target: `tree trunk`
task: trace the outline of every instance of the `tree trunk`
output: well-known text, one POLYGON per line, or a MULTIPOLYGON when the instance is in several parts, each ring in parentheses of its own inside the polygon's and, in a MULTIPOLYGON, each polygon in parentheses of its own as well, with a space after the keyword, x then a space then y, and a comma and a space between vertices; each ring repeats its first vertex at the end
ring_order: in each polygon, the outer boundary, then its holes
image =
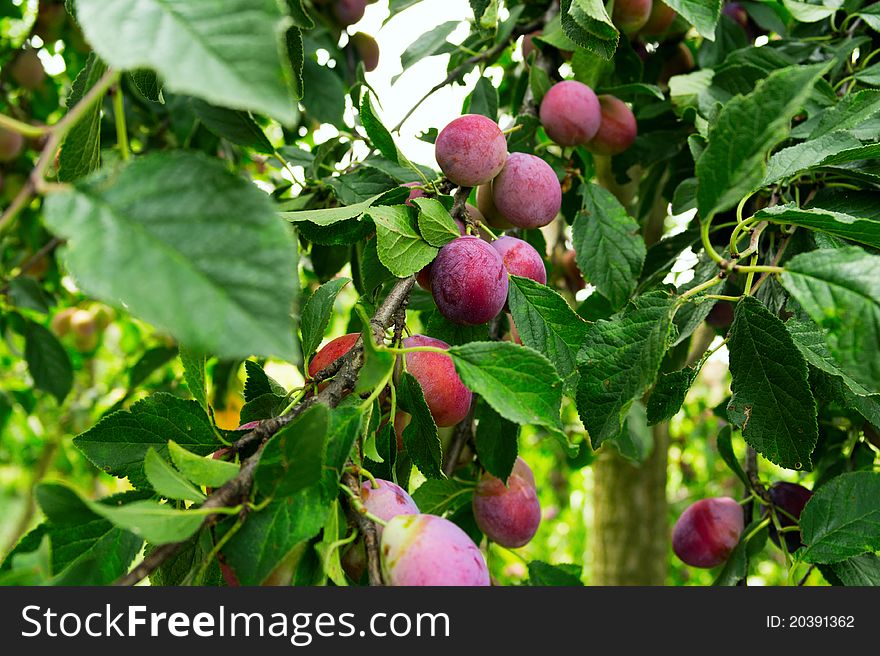
POLYGON ((640 468, 622 457, 610 445, 603 448, 592 466, 594 474, 594 515, 592 545, 592 584, 597 585, 664 585, 666 576, 669 529, 667 525, 666 475, 669 437, 668 424, 664 422, 651 428, 655 446, 651 455, 640 468))

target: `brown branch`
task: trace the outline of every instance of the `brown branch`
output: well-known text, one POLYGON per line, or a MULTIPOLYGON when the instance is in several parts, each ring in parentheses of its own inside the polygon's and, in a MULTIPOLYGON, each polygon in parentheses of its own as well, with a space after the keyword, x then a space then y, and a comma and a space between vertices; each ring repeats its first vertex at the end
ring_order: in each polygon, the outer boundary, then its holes
POLYGON ((473 439, 474 431, 473 421, 474 417, 473 404, 466 417, 455 426, 449 446, 446 452, 446 459, 443 467, 443 471, 446 476, 452 476, 457 468, 460 457, 465 445, 473 439))
MULTIPOLYGON (((257 451, 244 461, 238 475, 211 494, 201 507, 212 509, 239 505, 250 493, 256 468, 264 445, 269 438, 315 403, 322 403, 334 408, 346 394, 354 388, 359 370, 363 363, 363 340, 358 340, 349 352, 341 358, 343 362, 337 375, 316 396, 305 399, 285 415, 265 420, 235 443, 234 449, 259 443, 257 451)), ((415 280, 414 275, 398 281, 380 305, 370 322, 374 338, 378 341, 384 341, 384 332, 391 325, 398 310, 407 300, 415 280)), ((127 574, 119 578, 113 585, 133 585, 148 576, 179 550, 184 543, 178 542, 159 546, 127 574)), ((212 525, 221 515, 210 514, 203 520, 201 528, 212 525)))
MULTIPOLYGON (((380 586, 384 585, 381 569, 378 532, 376 524, 359 512, 351 503, 347 503, 347 513, 350 520, 357 526, 358 530, 363 537, 367 561, 367 568, 370 586, 380 586)), ((357 477, 350 473, 344 473, 341 482, 348 487, 356 496, 361 497, 361 486, 357 477)))

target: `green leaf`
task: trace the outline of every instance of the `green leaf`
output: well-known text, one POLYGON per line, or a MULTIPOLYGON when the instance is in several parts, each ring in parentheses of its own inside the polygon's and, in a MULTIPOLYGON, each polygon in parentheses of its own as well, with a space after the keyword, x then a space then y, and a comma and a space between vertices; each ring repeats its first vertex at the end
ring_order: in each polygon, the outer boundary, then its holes
POLYGON ((348 529, 348 525, 338 500, 334 500, 328 513, 326 522, 323 528, 322 540, 314 547, 321 561, 321 571, 337 586, 347 586, 348 584, 341 562, 341 552, 344 547, 340 547, 338 541, 345 538, 348 529))
POLYGON ((262 153, 272 154, 275 150, 263 131, 250 114, 245 111, 228 109, 223 107, 218 107, 198 99, 193 99, 192 104, 194 110, 200 121, 212 132, 218 136, 238 145, 252 148, 262 153))
POLYGON ((173 440, 189 450, 202 455, 208 454, 219 448, 211 423, 198 403, 178 398, 165 393, 157 393, 134 404, 129 411, 120 411, 107 416, 89 430, 74 439, 74 443, 97 468, 121 478, 128 477, 133 486, 140 488, 145 486, 147 481, 143 471, 143 460, 151 446, 161 455, 165 455, 168 441, 173 440))
POLYGON ((412 415, 412 419, 402 433, 403 444, 414 465, 429 479, 445 479, 442 469, 442 453, 436 425, 425 400, 420 384, 409 372, 403 372, 396 389, 401 407, 412 415))
MULTIPOLYGON (((447 21, 415 39, 405 50, 400 58, 402 71, 407 71, 417 62, 424 58, 440 53, 447 43, 447 37, 460 25, 460 21, 447 21)), ((392 78, 392 84, 395 84, 403 72, 392 78)))
POLYGON ((630 407, 626 417, 623 431, 614 438, 608 441, 622 456, 638 466, 644 463, 650 456, 654 449, 653 434, 648 424, 645 406, 638 399, 630 407))
POLYGON ((737 303, 728 341, 732 397, 727 408, 731 423, 742 426, 743 436, 747 443, 773 463, 791 469, 811 469, 812 465, 810 456, 818 439, 815 401, 810 390, 806 362, 782 322, 754 297, 747 296, 737 303))
POLYGON ((39 282, 32 278, 25 275, 20 275, 8 281, 8 296, 13 305, 17 307, 30 309, 43 314, 49 314, 49 309, 45 295, 42 290, 39 282))
POLYGON ((578 356, 580 378, 576 398, 579 415, 590 436, 593 448, 598 448, 605 440, 617 437, 623 428, 623 423, 634 400, 641 397, 655 380, 670 337, 674 307, 673 298, 657 295, 637 297, 625 312, 609 320, 597 321, 589 330, 578 356))
POLYGON ((499 99, 497 90, 489 79, 485 77, 480 77, 477 82, 473 91, 466 99, 464 113, 479 114, 487 117, 494 121, 497 121, 499 99))
POLYGON ((578 267, 583 274, 616 309, 624 305, 636 287, 646 255, 646 249, 638 222, 630 216, 609 190, 594 184, 582 187, 584 209, 576 215, 573 225, 573 241, 578 267))
POLYGON ((880 351, 876 348, 880 340, 880 256, 869 254, 856 246, 837 249, 819 250, 800 254, 789 260, 780 280, 808 314, 823 330, 830 353, 844 372, 867 389, 876 392, 880 387, 880 351))
POLYGON ((460 230, 446 208, 438 200, 431 198, 417 198, 412 201, 419 209, 418 226, 423 239, 431 245, 439 248, 461 236, 460 230))
POLYGON ((382 154, 388 160, 399 163, 401 158, 397 148, 389 131, 376 116, 371 104, 369 92, 364 94, 360 108, 360 119, 372 143, 382 154))
POLYGON ((760 210, 755 214, 755 218, 779 224, 791 224, 825 232, 839 237, 871 246, 875 248, 880 248, 880 221, 873 217, 862 217, 819 207, 812 207, 808 209, 799 208, 796 204, 791 203, 783 205, 778 205, 760 210))
POLYGON ((528 585, 533 586, 539 586, 570 587, 583 586, 581 579, 582 573, 582 569, 579 565, 569 564, 564 564, 552 565, 545 562, 536 560, 528 563, 529 578, 528 585))
POLYGON ((302 335, 302 351, 304 356, 308 358, 314 353, 321 342, 331 317, 335 300, 342 288, 352 280, 348 278, 334 278, 318 288, 306 303, 302 311, 300 327, 302 335))
MULTIPOLYGON (((856 128, 880 114, 880 90, 864 90, 845 95, 837 104, 823 112, 818 118, 817 124, 808 135, 811 141, 827 135, 856 128)), ((869 136, 873 136, 872 132, 869 136)))
POLYGON ((836 362, 829 351, 825 336, 820 328, 814 322, 807 320, 803 321, 792 318, 786 322, 785 326, 801 353, 809 364, 831 375, 841 378, 848 388, 857 395, 864 396, 870 395, 871 391, 858 383, 845 373, 836 362))
MULTIPOLYGON (((100 100, 93 103, 80 117, 66 135, 59 155, 58 168, 58 179, 63 182, 70 182, 87 175, 99 168, 101 147, 100 130, 102 102, 100 100)), ((107 71, 107 66, 94 53, 90 53, 85 65, 74 81, 66 103, 69 112, 107 71)))
POLYGON ((647 421, 650 426, 670 419, 677 414, 681 408, 691 384, 695 372, 691 368, 667 373, 661 373, 648 400, 647 407, 647 421))
POLYGON ((876 31, 880 32, 880 8, 875 4, 866 7, 861 11, 858 14, 870 27, 876 31))
POLYGON ((164 97, 162 93, 162 86, 158 78, 154 72, 147 69, 136 69, 127 74, 129 79, 136 89, 149 101, 161 104, 165 103, 164 97))
POLYGON ((518 452, 518 446, 517 441, 519 429, 516 424, 505 419, 497 413, 487 404, 481 401, 477 405, 475 416, 477 423, 475 438, 476 451, 481 465, 491 474, 503 481, 507 481, 515 464, 518 452))
POLYGON ((719 18, 722 4, 721 0, 665 0, 663 1, 694 26, 699 34, 710 41, 715 40, 715 31, 719 18))
POLYGON ((77 21, 100 57, 116 70, 153 69, 161 76, 167 88, 173 91, 197 96, 217 105, 267 114, 286 124, 293 124, 297 115, 291 87, 292 76, 284 51, 284 33, 289 22, 276 0, 189 0, 185 3, 168 3, 163 0, 138 0, 135 6, 125 3, 107 3, 103 0, 76 0, 77 21), (155 34, 162 34, 162 47, 156 47, 155 34))
POLYGON ((73 384, 73 370, 69 355, 53 333, 40 324, 28 321, 25 328, 25 359, 35 387, 53 395, 60 405, 71 391, 73 384))
POLYGON ((247 402, 255 400, 266 395, 273 395, 279 397, 284 397, 287 392, 276 380, 266 374, 265 370, 256 362, 248 360, 244 362, 246 374, 246 378, 244 392, 244 397, 247 402))
POLYGON ((197 489, 182 475, 172 467, 169 463, 156 453, 151 447, 147 452, 144 462, 144 470, 148 481, 157 494, 169 500, 185 500, 200 503, 207 498, 201 491, 197 489))
POLYGON ((198 485, 218 488, 234 478, 239 472, 239 466, 233 463, 208 457, 203 457, 190 452, 171 440, 168 444, 168 451, 172 461, 179 471, 190 481, 198 485))
POLYGON ((335 125, 342 125, 345 108, 346 87, 338 71, 319 64, 310 56, 304 58, 302 73, 304 87, 309 89, 309 93, 301 100, 309 117, 320 123, 329 123, 335 125))
POLYGON ((844 586, 880 586, 880 557, 872 553, 865 553, 831 565, 831 570, 844 586))
POLYGON ((760 184, 766 171, 765 154, 788 135, 792 116, 801 110, 816 83, 826 69, 825 65, 790 67, 775 71, 758 83, 752 92, 744 96, 737 96, 724 105, 709 131, 708 145, 697 161, 696 172, 698 180, 697 203, 701 217, 708 217, 732 207, 745 195, 751 192, 760 184))
POLYGON ((803 561, 815 563, 836 563, 867 552, 880 550, 880 472, 849 472, 836 477, 818 489, 804 508, 800 520, 801 531, 806 548, 803 554, 803 561))
POLYGON ((471 502, 472 498, 473 487, 453 479, 435 479, 426 481, 413 492, 412 496, 421 513, 441 516, 447 513, 453 513, 471 502))
POLYGON ((811 23, 823 20, 834 14, 843 5, 843 0, 825 0, 818 3, 814 3, 797 0, 781 0, 784 6, 797 21, 804 23, 811 23))
POLYGON ((179 358, 183 367, 184 378, 191 395, 198 402, 207 413, 209 406, 207 395, 206 369, 206 356, 202 353, 197 352, 184 345, 179 345, 179 358))
POLYGON ((95 297, 125 304, 133 314, 170 330, 180 341, 200 350, 231 358, 256 354, 295 359, 296 349, 290 315, 297 294, 295 244, 288 230, 278 222, 268 197, 244 179, 232 175, 219 160, 184 152, 151 154, 133 161, 112 178, 92 177, 78 184, 76 188, 47 197, 45 219, 51 228, 68 239, 65 249, 66 263, 82 288, 95 297))
POLYGON ((855 79, 860 82, 866 85, 876 86, 880 86, 880 63, 876 63, 856 73, 855 74, 855 79))
POLYGON ((563 381, 567 389, 574 389, 577 381, 577 354, 586 335, 588 324, 579 317, 559 294, 547 286, 527 278, 511 275, 508 290, 508 301, 519 336, 524 344, 540 352, 550 359, 563 381))
POLYGON ((619 39, 618 31, 611 21, 604 4, 601 0, 561 0, 560 10, 561 22, 565 35, 580 46, 607 60, 611 59, 616 51, 619 39))
POLYGON ((362 202, 347 206, 293 211, 284 211, 278 212, 279 216, 290 222, 307 222, 322 226, 327 226, 361 216, 378 200, 385 194, 380 193, 362 202))
POLYGON ((153 373, 178 355, 178 347, 158 346, 146 350, 129 371, 129 380, 128 384, 129 390, 134 390, 147 380, 153 373))
MULTIPOLYGON (((767 171, 760 186, 767 186, 787 178, 794 177, 804 171, 820 167, 825 164, 843 163, 847 158, 840 162, 839 154, 848 151, 861 151, 861 142, 848 132, 843 131, 828 134, 781 150, 773 155, 768 162, 767 171)), ((865 159, 857 155, 856 159, 865 159)))
POLYGON ((723 460, 730 470, 742 481, 745 486, 749 487, 750 483, 737 458, 733 450, 732 441, 732 430, 730 425, 725 425, 720 431, 716 441, 718 450, 723 460))
POLYGON ((250 515, 241 528, 222 549, 224 557, 235 573, 241 585, 260 585, 297 545, 316 536, 323 526, 332 503, 332 499, 325 498, 317 486, 301 490, 298 494, 273 501, 265 509, 250 515))
POLYGON ((438 250, 423 240, 417 231, 407 207, 403 205, 394 206, 377 206, 369 208, 368 213, 375 223, 377 232, 377 250, 379 259, 386 268, 399 279, 408 276, 419 271, 436 257, 438 250))
POLYGON ((291 496, 304 489, 313 486, 321 480, 326 446, 329 420, 329 412, 327 406, 320 404, 314 404, 294 421, 281 429, 271 438, 264 448, 255 475, 255 481, 263 494, 278 498, 291 496))
POLYGON ((522 425, 531 424, 545 426, 552 430, 562 428, 559 415, 562 393, 562 382, 550 361, 533 349, 508 342, 474 342, 460 346, 454 346, 449 349, 457 372, 466 386, 481 397, 498 413, 506 419, 522 425))
POLYGON ((425 334, 445 342, 450 345, 460 345, 475 341, 485 341, 489 340, 488 324, 481 324, 476 326, 457 324, 447 319, 437 310, 422 313, 425 330, 425 334))

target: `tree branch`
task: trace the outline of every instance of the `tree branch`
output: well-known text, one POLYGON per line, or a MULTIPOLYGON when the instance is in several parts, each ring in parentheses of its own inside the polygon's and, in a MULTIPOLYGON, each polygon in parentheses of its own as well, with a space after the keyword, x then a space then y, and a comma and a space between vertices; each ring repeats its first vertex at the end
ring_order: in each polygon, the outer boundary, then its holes
MULTIPOLYGON (((347 513, 351 521, 357 526, 358 530, 363 537, 367 560, 367 568, 370 586, 380 586, 384 585, 381 569, 379 547, 378 531, 375 523, 356 510, 351 504, 347 502, 347 513)), ((350 473, 344 473, 341 482, 348 487, 352 492, 360 497, 361 493, 361 486, 357 478, 350 473)))

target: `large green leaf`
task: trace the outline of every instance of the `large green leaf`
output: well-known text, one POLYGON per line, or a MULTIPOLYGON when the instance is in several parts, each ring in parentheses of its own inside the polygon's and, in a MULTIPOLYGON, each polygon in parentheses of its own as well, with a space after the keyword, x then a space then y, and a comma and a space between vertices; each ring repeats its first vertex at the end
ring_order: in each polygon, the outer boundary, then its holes
POLYGON ((842 238, 880 248, 880 221, 872 217, 862 217, 841 212, 814 207, 803 209, 792 203, 791 204, 779 205, 760 210, 755 214, 756 218, 780 224, 791 224, 825 232, 842 238))
MULTIPOLYGON (((403 72, 407 71, 414 64, 424 58, 441 53, 447 44, 447 37, 460 25, 460 21, 448 21, 439 25, 428 32, 421 35, 408 46, 400 57, 400 62, 403 72)), ((397 79, 404 73, 401 73, 392 78, 392 83, 396 83, 397 79)))
POLYGON ((601 0, 562 0, 560 6, 561 25, 566 36, 579 45, 606 60, 611 60, 616 50, 619 39, 619 32, 612 23, 604 4, 601 0))
POLYGON ((285 32, 290 20, 284 16, 277 0, 189 0, 185 2, 169 2, 165 0, 132 0, 122 3, 109 3, 104 0, 76 0, 77 21, 97 53, 112 67, 119 70, 150 68, 157 71, 168 89, 197 96, 217 105, 268 114, 284 123, 292 124, 297 116, 292 86, 292 74, 286 54, 285 32))
POLYGON ((177 468, 188 480, 196 484, 217 488, 234 478, 239 472, 239 466, 233 463, 208 457, 199 456, 185 449, 173 441, 169 441, 168 446, 169 455, 177 468))
MULTIPOLYGON (((812 139, 781 150, 773 155, 768 162, 766 173, 762 182, 762 186, 766 186, 787 178, 794 177, 801 172, 827 164, 842 163, 851 159, 845 157, 841 158, 841 154, 851 150, 859 153, 862 146, 861 142, 846 131, 828 134, 816 139, 812 139)), ((866 158, 857 154, 855 160, 866 158)))
POLYGON ((152 488, 161 496, 170 500, 185 500, 200 503, 206 499, 205 495, 191 484, 189 480, 175 469, 151 447, 145 456, 144 465, 145 474, 152 488))
POLYGON ((406 450, 414 465, 429 479, 444 478, 442 467, 442 450, 436 426, 424 397, 421 386, 412 374, 405 372, 400 378, 397 391, 401 407, 411 414, 412 418, 403 431, 402 438, 406 450))
POLYGON ((439 248, 459 237, 461 232, 447 209, 437 200, 433 198, 417 198, 412 201, 419 209, 418 224, 419 230, 425 240, 431 245, 439 248))
POLYGON ((213 133, 236 144, 253 148, 262 153, 272 154, 274 149, 262 129, 248 112, 239 110, 234 110, 223 107, 219 107, 195 98, 192 103, 194 110, 201 121, 213 133))
POLYGON ((378 256, 383 265, 397 277, 402 278, 413 274, 419 271, 436 257, 438 249, 423 240, 414 226, 414 222, 407 207, 403 205, 394 206, 375 206, 366 211, 376 224, 378 256))
POLYGON ((638 222, 630 216, 611 192, 595 184, 583 186, 584 209, 576 215, 573 225, 573 240, 578 267, 588 281, 595 286, 602 295, 610 301, 615 309, 622 307, 635 289, 645 260, 646 250, 638 222))
POLYGON ((196 351, 182 344, 179 348, 179 357, 183 367, 184 379, 190 392, 194 399, 198 401, 202 407, 207 413, 209 407, 207 395, 206 368, 206 356, 202 353, 196 351))
POLYGON ((518 439, 519 428, 516 424, 505 419, 498 414, 487 403, 479 402, 475 414, 477 424, 474 443, 481 466, 491 474, 506 482, 510 475, 518 454, 518 439))
POLYGON ((725 104, 709 130, 708 145, 697 161, 696 170, 698 180, 697 203, 701 216, 708 217, 732 207, 745 195, 754 190, 763 178, 766 168, 765 159, 766 153, 789 134, 791 118, 800 111, 825 69, 824 65, 790 67, 775 71, 759 83, 752 92, 744 96, 737 96, 725 104))
POLYGON ((335 300, 342 288, 352 280, 348 278, 334 278, 318 288, 306 303, 302 311, 300 328, 302 335, 302 352, 305 357, 309 357, 314 353, 321 342, 330 320, 335 300))
POLYGON ((854 380, 843 371, 834 359, 828 348, 824 333, 814 322, 807 320, 790 319, 785 323, 785 327, 791 335, 796 345, 808 363, 830 375, 839 377, 853 393, 862 396, 870 395, 871 391, 867 389, 854 380))
POLYGON ((880 550, 880 472, 852 472, 838 476, 819 488, 804 508, 800 520, 800 525, 804 542, 807 546, 803 555, 804 561, 816 563, 836 563, 867 552, 880 550))
POLYGON ((321 479, 326 446, 329 420, 329 412, 327 406, 320 404, 315 404, 294 421, 277 432, 264 447, 255 476, 255 481, 261 493, 276 497, 288 497, 302 490, 318 483, 321 479))
POLYGON ((390 133, 377 116, 374 111, 370 99, 370 94, 366 93, 362 100, 360 110, 360 119, 372 143, 381 153, 385 158, 395 163, 399 163, 401 157, 390 133))
POLYGON ((615 438, 621 433, 624 421, 634 400, 641 397, 655 379, 668 344, 671 330, 674 301, 668 297, 657 295, 639 297, 621 314, 609 320, 598 321, 589 330, 578 356, 580 378, 576 398, 579 415, 590 436, 591 443, 595 449, 606 440, 615 438))
POLYGON ((471 502, 473 487, 454 479, 434 479, 426 481, 415 490, 412 497, 421 512, 426 514, 441 515, 454 512, 465 505, 471 502))
POLYGON ((844 586, 869 586, 873 587, 880 586, 880 557, 872 553, 865 553, 831 565, 831 570, 844 586))
POLYGON ((73 381, 73 369, 69 356, 64 348, 53 333, 40 324, 28 321, 25 330, 25 359, 35 387, 53 395, 60 405, 72 389, 73 381))
MULTIPOLYGON (((58 177, 60 181, 69 182, 89 174, 99 167, 101 146, 100 134, 101 112, 102 103, 99 99, 85 111, 66 135, 59 155, 58 166, 58 177)), ((67 100, 68 110, 81 100, 84 95, 107 72, 107 67, 94 53, 90 53, 85 66, 75 79, 67 100)))
POLYGON ((296 348, 290 315, 298 288, 296 273, 296 250, 292 237, 275 216, 270 199, 250 183, 229 173, 221 161, 194 154, 178 152, 150 155, 136 160, 111 177, 89 177, 71 190, 52 195, 47 200, 45 218, 50 227, 68 240, 65 250, 66 262, 82 288, 98 298, 125 304, 132 313, 168 329, 190 347, 223 356, 275 355, 294 360, 296 348))
POLYGON ((809 387, 806 362, 782 322, 754 297, 745 297, 737 305, 728 341, 732 395, 727 411, 731 422, 742 426, 743 436, 747 443, 773 463, 792 469, 810 469, 812 465, 810 456, 818 439, 816 404, 809 387))
POLYGON ((701 36, 712 41, 715 37, 715 28, 720 16, 722 1, 718 0, 663 0, 667 4, 694 26, 701 36))
POLYGON ((848 375, 872 392, 880 391, 880 326, 880 256, 872 255, 857 247, 819 250, 794 256, 786 265, 786 269, 782 276, 782 284, 797 300, 814 321, 823 329, 831 355, 848 375))

